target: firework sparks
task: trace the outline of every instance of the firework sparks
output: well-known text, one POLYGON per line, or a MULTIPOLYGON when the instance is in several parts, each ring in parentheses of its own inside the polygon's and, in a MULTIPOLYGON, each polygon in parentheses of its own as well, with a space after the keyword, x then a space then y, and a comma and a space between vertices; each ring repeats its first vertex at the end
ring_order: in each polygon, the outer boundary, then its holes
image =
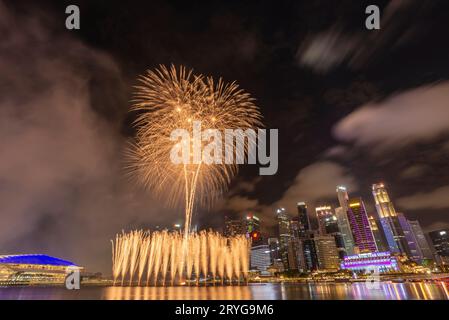
POLYGON ((198 285, 201 277, 206 284, 207 280, 215 285, 217 280, 239 283, 247 278, 248 270, 248 251, 251 241, 242 235, 228 239, 215 232, 206 232, 194 233, 186 240, 180 232, 170 233, 166 231, 152 233, 140 231, 134 231, 117 235, 116 241, 112 243, 113 261, 113 272, 114 284, 120 280, 123 286, 126 279, 131 286, 137 273, 137 282, 139 286, 145 273, 147 286, 151 281, 155 285, 160 285, 196 282, 198 285), (184 250, 184 246, 189 249, 184 250))
MULTIPOLYGON (((225 191, 231 179, 237 172, 238 167, 236 163, 206 164, 203 158, 195 159, 193 153, 188 163, 174 164, 169 157, 175 143, 171 139, 171 132, 181 129, 193 133, 192 123, 200 121, 202 128, 220 130, 253 129, 261 126, 261 115, 251 96, 240 88, 235 82, 226 85, 221 78, 217 82, 212 78, 194 74, 183 67, 178 68, 161 66, 158 70, 148 72, 139 78, 141 83, 137 86, 132 109, 139 113, 135 123, 137 130, 136 141, 130 149, 128 169, 138 181, 174 206, 184 203, 185 211, 184 236, 189 236, 194 204, 209 205, 221 194, 225 191)), ((191 139, 190 144, 202 148, 207 142, 200 140, 191 139)), ((230 148, 234 149, 234 141, 228 142, 221 146, 222 150, 230 148)), ((235 151, 246 154, 248 149, 248 143, 246 143, 244 149, 235 151)), ((243 155, 235 154, 236 158, 243 155)))

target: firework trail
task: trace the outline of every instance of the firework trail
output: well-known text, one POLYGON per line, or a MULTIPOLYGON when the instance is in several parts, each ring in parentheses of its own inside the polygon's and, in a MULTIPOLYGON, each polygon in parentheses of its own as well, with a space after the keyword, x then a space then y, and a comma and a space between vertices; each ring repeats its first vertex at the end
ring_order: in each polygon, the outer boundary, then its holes
POLYGON ((199 284, 200 279, 211 282, 215 284, 218 276, 223 284, 226 281, 230 283, 247 279, 248 269, 248 260, 250 241, 244 235, 226 238, 215 232, 206 232, 194 233, 188 238, 187 242, 181 233, 177 232, 170 233, 166 231, 152 233, 140 231, 118 234, 112 243, 113 271, 114 285, 119 281, 123 285, 127 279, 129 285, 133 285, 137 273, 137 285, 141 284, 143 276, 146 275, 146 284, 149 285, 152 277, 154 285, 166 285, 169 277, 168 284, 175 285, 183 282, 199 284), (184 244, 188 245, 186 250, 182 249, 184 244))
MULTIPOLYGON (((130 174, 146 187, 154 191, 156 195, 165 200, 172 206, 183 205, 185 209, 184 237, 189 236, 193 209, 196 202, 202 205, 209 205, 225 191, 232 178, 237 172, 238 167, 235 160, 228 164, 208 164, 201 153, 199 160, 193 153, 187 163, 175 164, 169 158, 175 142, 170 139, 172 131, 179 129, 187 130, 193 138, 193 123, 200 121, 202 130, 216 129, 223 133, 225 129, 241 129, 237 134, 236 140, 245 138, 244 133, 246 129, 256 129, 261 126, 261 115, 250 94, 245 92, 234 82, 227 84, 221 79, 215 82, 213 78, 193 74, 192 70, 188 71, 183 67, 176 69, 172 64, 171 69, 163 66, 140 77, 134 97, 132 110, 138 113, 135 125, 137 130, 136 142, 129 148, 127 168, 130 174)), ((192 138, 189 141, 189 151, 199 146, 200 150, 210 142, 192 138)), ((235 159, 246 155, 251 143, 247 141, 243 149, 235 149, 235 159)), ((225 142, 220 146, 223 151, 227 149, 234 150, 234 140, 225 142)))

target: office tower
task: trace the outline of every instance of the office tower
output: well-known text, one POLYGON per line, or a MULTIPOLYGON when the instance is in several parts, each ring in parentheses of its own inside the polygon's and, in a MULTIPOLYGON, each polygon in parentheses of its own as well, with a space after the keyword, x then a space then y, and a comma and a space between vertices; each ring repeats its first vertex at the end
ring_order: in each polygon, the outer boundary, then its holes
POLYGON ((346 187, 339 185, 336 189, 338 199, 340 207, 335 209, 335 213, 337 218, 338 226, 342 236, 345 248, 346 254, 349 255, 354 255, 354 241, 351 229, 349 223, 347 214, 348 210, 348 201, 349 199, 346 187))
POLYGON ((297 247, 294 241, 290 241, 288 244, 287 252, 288 266, 288 270, 298 270, 298 262, 297 247))
POLYGON ((251 233, 256 231, 260 232, 260 219, 255 215, 251 213, 246 216, 246 221, 247 233, 251 233))
POLYGON ((420 263, 422 259, 422 254, 420 249, 417 243, 417 241, 410 225, 403 213, 398 212, 397 215, 400 225, 406 241, 407 243, 407 256, 413 261, 420 263))
POLYGON ((290 217, 284 208, 280 208, 276 210, 276 214, 278 225, 279 235, 280 249, 280 253, 282 261, 286 270, 290 269, 289 268, 289 262, 288 258, 289 254, 289 245, 291 241, 290 222, 291 221, 290 217))
POLYGON ((339 232, 337 218, 333 211, 332 212, 332 208, 333 207, 325 205, 327 206, 322 206, 315 208, 317 220, 318 220, 319 232, 321 235, 332 234, 338 232, 339 232))
POLYGON ((337 195, 340 207, 344 208, 342 209, 346 211, 347 211, 348 207, 349 195, 348 197, 347 189, 345 186, 339 185, 336 188, 337 195))
POLYGON ((320 235, 314 238, 314 239, 318 264, 319 269, 326 270, 334 270, 336 271, 339 267, 339 259, 338 252, 335 241, 334 237, 330 235, 320 235))
POLYGON ((307 211, 307 205, 303 202, 299 202, 297 203, 298 217, 298 230, 299 232, 298 237, 302 239, 307 237, 308 236, 308 232, 311 230, 309 217, 307 211))
POLYGON ((281 261, 280 250, 280 246, 278 238, 268 238, 268 244, 270 252, 271 265, 272 264, 274 264, 276 262, 281 261))
POLYGON ((390 252, 394 253, 405 254, 409 252, 406 240, 395 210, 385 187, 381 182, 377 184, 373 184, 372 191, 375 202, 376 208, 381 224, 390 252))
POLYGON ((246 217, 246 228, 247 236, 251 238, 252 244, 252 246, 257 246, 263 244, 263 239, 260 232, 260 220, 256 215, 249 213, 246 217))
POLYGON ((291 228, 295 239, 298 265, 298 271, 307 271, 316 270, 318 267, 317 257, 316 256, 315 245, 313 241, 313 233, 311 229, 310 221, 307 210, 307 206, 305 202, 301 201, 297 203, 298 216, 297 219, 297 229, 294 220, 291 228))
POLYGON ((426 259, 431 260, 433 259, 433 254, 430 246, 418 221, 416 220, 408 220, 410 226, 414 235, 421 252, 422 255, 422 259, 426 259))
MULTIPOLYGON (((302 244, 302 239, 300 236, 301 231, 300 230, 300 224, 299 219, 298 217, 294 217, 290 222, 290 230, 292 238, 292 242, 293 246, 291 249, 295 255, 296 257, 296 268, 300 271, 306 271, 305 259, 304 256, 302 244)), ((289 260, 290 262, 290 257, 289 260)))
POLYGON ((227 237, 230 237, 238 235, 245 235, 246 233, 246 222, 241 219, 231 219, 230 217, 226 216, 225 217, 225 225, 223 234, 227 237))
POLYGON ((360 252, 377 252, 377 247, 370 226, 364 203, 361 198, 349 199, 348 218, 349 222, 352 232, 355 244, 360 252))
POLYGON ((378 251, 383 252, 383 251, 387 251, 384 238, 382 232, 379 227, 378 223, 373 215, 369 215, 368 217, 371 229, 377 246, 378 251))
POLYGON ((320 235, 330 235, 334 236, 335 242, 338 249, 339 256, 342 260, 346 254, 345 243, 342 235, 339 229, 337 216, 333 211, 331 206, 325 205, 327 206, 322 206, 315 209, 319 227, 319 231, 320 235))
POLYGON ((314 238, 314 234, 310 233, 309 237, 305 239, 303 239, 301 243, 302 243, 304 258, 306 269, 307 271, 311 271, 319 269, 318 268, 318 260, 315 243, 314 238))
POLYGON ((339 207, 335 209, 335 215, 337 218, 338 227, 340 231, 342 238, 346 254, 349 255, 353 255, 354 253, 354 245, 353 238, 346 212, 344 212, 342 207, 339 207))
POLYGON ((442 257, 449 257, 449 230, 447 229, 443 229, 445 230, 440 230, 429 232, 429 236, 431 240, 437 254, 442 257))
POLYGON ((271 263, 270 254, 270 250, 268 245, 260 245, 256 246, 253 246, 251 249, 250 266, 251 270, 255 270, 260 271, 262 275, 267 275, 269 274, 267 270, 270 267, 271 263))

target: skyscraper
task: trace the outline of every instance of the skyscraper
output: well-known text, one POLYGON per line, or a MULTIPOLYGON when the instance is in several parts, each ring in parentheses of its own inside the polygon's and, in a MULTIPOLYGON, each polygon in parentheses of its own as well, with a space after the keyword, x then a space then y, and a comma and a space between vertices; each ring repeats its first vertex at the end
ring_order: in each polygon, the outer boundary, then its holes
POLYGON ((251 213, 246 216, 246 228, 247 236, 251 238, 253 246, 257 246, 263 244, 263 239, 260 232, 260 222, 259 218, 255 215, 251 213))
POLYGON ((430 232, 429 231, 429 236, 432 242, 436 252, 439 256, 445 257, 449 257, 449 230, 445 229, 441 230, 438 230, 430 232))
POLYGON ((246 233, 246 224, 244 220, 240 219, 231 219, 230 217, 226 216, 225 217, 224 235, 227 237, 230 237, 238 235, 245 235, 246 233))
POLYGON ((285 269, 288 270, 290 265, 292 265, 292 262, 289 263, 289 247, 292 241, 290 226, 290 217, 284 208, 280 208, 276 210, 276 214, 278 225, 279 234, 280 250, 280 255, 285 269))
POLYGON ((291 222, 291 228, 293 235, 296 248, 297 262, 297 266, 299 271, 309 271, 318 269, 318 264, 315 247, 315 244, 313 240, 313 233, 311 229, 310 221, 307 210, 307 206, 305 202, 301 201, 297 203, 298 217, 291 222))
POLYGON ((410 226, 413 232, 418 245, 420 249, 422 255, 422 259, 427 259, 432 260, 433 258, 433 254, 430 246, 418 221, 416 220, 408 220, 410 226))
POLYGON ((319 226, 319 231, 320 235, 331 235, 335 238, 335 243, 338 249, 339 256, 342 260, 346 254, 345 243, 342 235, 339 229, 337 216, 329 205, 318 207, 315 209, 318 222, 319 226))
MULTIPOLYGON (((299 219, 300 218, 296 217, 290 221, 290 231, 292 238, 291 237, 292 246, 290 250, 291 251, 290 255, 290 257, 293 253, 296 258, 296 264, 295 269, 297 269, 301 271, 305 271, 306 269, 305 261, 304 257, 304 253, 302 249, 302 241, 300 235, 300 224, 299 219)), ((290 258, 289 257, 289 262, 292 258, 294 257, 290 258)))
POLYGON ((339 267, 339 259, 338 252, 335 241, 334 237, 330 235, 320 235, 314 238, 314 239, 318 264, 319 269, 326 270, 332 270, 336 271, 339 267))
POLYGON ((406 254, 409 252, 406 239, 397 216, 397 214, 383 183, 376 184, 373 184, 372 191, 375 202, 376 208, 381 224, 390 252, 395 253, 406 254))
POLYGON ((259 245, 257 246, 253 246, 251 249, 250 266, 251 270, 255 270, 259 271, 263 275, 268 275, 267 269, 271 264, 269 245, 259 245))
POLYGON ((314 238, 314 234, 310 233, 308 238, 302 240, 302 244, 306 268, 307 271, 317 270, 318 268, 318 260, 315 243, 314 238))
POLYGON ((355 244, 360 252, 373 252, 377 251, 377 247, 369 222, 364 203, 361 198, 356 198, 349 200, 348 217, 349 222, 352 232, 354 239, 355 244))
POLYGON ((400 225, 406 241, 407 243, 407 248, 406 246, 407 251, 406 253, 409 258, 413 261, 420 263, 422 259, 422 254, 420 249, 417 243, 417 240, 408 221, 404 215, 403 213, 398 212, 397 215, 400 225))
POLYGON ((371 229, 373 233, 374 238, 376 242, 377 248, 379 252, 387 251, 385 244, 383 235, 381 230, 379 227, 378 223, 373 215, 369 215, 368 217, 371 229))
POLYGON ((349 198, 346 187, 341 185, 338 185, 336 188, 337 195, 340 207, 342 207, 343 210, 346 211, 348 210, 348 204, 349 198))
POLYGON ((325 205, 326 206, 322 206, 315 208, 317 220, 318 220, 319 230, 320 235, 332 234, 338 232, 339 232, 337 218, 334 213, 331 206, 325 205))
POLYGON ((307 233, 311 230, 309 217, 307 211, 307 206, 305 202, 299 202, 297 203, 298 217, 298 226, 299 238, 302 239, 307 237, 307 233))
POLYGON ((268 238, 268 244, 270 252, 271 265, 272 264, 274 264, 276 262, 281 261, 280 252, 280 246, 278 238, 268 238))
POLYGON ((347 187, 339 185, 336 189, 337 195, 339 202, 340 207, 336 208, 335 212, 337 219, 339 229, 344 243, 345 249, 347 255, 354 255, 354 241, 351 229, 349 223, 347 214, 348 210, 348 204, 349 196, 348 198, 347 187))
POLYGON ((258 231, 260 232, 260 219, 255 215, 251 213, 246 216, 246 223, 247 233, 258 231))

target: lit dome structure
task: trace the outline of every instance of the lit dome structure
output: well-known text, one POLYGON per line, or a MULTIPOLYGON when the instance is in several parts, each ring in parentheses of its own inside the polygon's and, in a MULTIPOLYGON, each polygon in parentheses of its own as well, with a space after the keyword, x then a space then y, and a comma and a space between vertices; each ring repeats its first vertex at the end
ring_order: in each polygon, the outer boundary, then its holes
POLYGON ((0 255, 0 264, 16 264, 39 265, 60 266, 66 267, 71 266, 76 266, 74 263, 69 261, 42 254, 24 254, 20 255, 0 255))
POLYGON ((74 268, 81 270, 83 269, 72 262, 43 254, 20 254, 16 255, 0 255, 0 285, 17 285, 40 284, 63 284, 68 270, 74 268))

